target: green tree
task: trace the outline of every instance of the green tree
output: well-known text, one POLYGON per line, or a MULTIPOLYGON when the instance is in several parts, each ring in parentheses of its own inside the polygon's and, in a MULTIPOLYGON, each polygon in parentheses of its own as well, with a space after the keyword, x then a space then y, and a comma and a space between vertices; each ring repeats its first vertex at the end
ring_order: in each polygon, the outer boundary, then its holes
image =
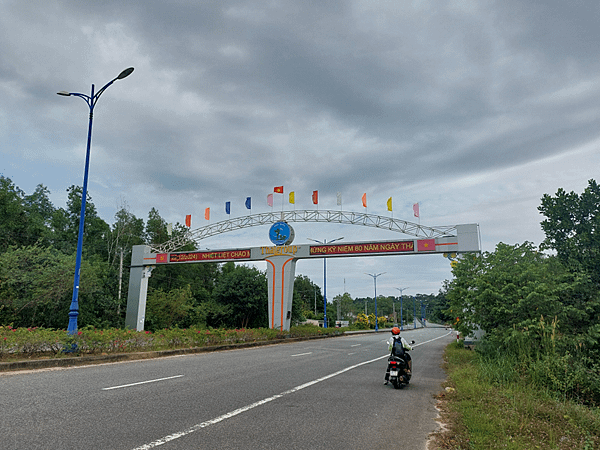
POLYGON ((44 246, 50 245, 52 237, 51 234, 51 219, 54 213, 55 208, 49 198, 50 191, 40 183, 32 195, 26 195, 23 199, 23 205, 25 209, 27 217, 27 225, 26 229, 27 237, 27 244, 32 245, 38 242, 44 246))
POLYGON ((597 286, 600 286, 600 227, 600 187, 595 180, 589 180, 588 186, 580 196, 574 192, 567 193, 561 187, 553 197, 545 193, 538 209, 547 218, 540 223, 546 237, 541 246, 542 249, 553 249, 562 262, 575 271, 579 266, 588 273, 597 286))
MULTIPOLYGON (((51 222, 54 234, 54 240, 53 245, 66 253, 72 253, 76 252, 77 246, 81 208, 82 188, 77 186, 72 185, 67 190, 68 196, 66 208, 59 208, 54 211, 51 222)), ((86 200, 84 232, 83 239, 83 253, 85 257, 98 256, 108 261, 108 246, 107 242, 110 234, 110 228, 108 224, 98 216, 96 209, 88 192, 86 200)))
POLYGON ((123 201, 120 208, 115 214, 113 223, 111 227, 111 231, 107 240, 108 247, 109 263, 116 266, 119 262, 122 255, 124 256, 124 264, 130 264, 130 258, 131 250, 134 245, 140 245, 144 244, 143 238, 144 232, 144 224, 143 219, 138 219, 131 213, 127 204, 123 201))
POLYGON ((350 319, 350 318, 354 317, 353 310, 353 302, 352 298, 349 293, 343 293, 345 294, 335 296, 332 303, 333 311, 337 317, 338 306, 339 304, 339 309, 342 320, 350 319))
POLYGON ((478 325, 491 336, 503 340, 511 336, 514 330, 523 330, 534 331, 539 325, 541 317, 557 319, 561 332, 576 335, 590 327, 597 318, 600 311, 597 298, 590 294, 588 277, 568 271, 557 258, 547 256, 540 252, 529 241, 515 246, 499 243, 493 253, 484 252, 481 256, 467 255, 460 259, 453 269, 454 279, 449 285, 447 296, 450 302, 451 314, 460 319, 455 327, 465 334, 470 334, 478 325))
POLYGON ((178 289, 173 289, 166 292, 161 289, 153 289, 148 292, 146 307, 146 317, 145 328, 151 331, 178 326, 184 327, 189 325, 190 320, 194 307, 194 301, 190 287, 188 286, 178 289))
POLYGON ((144 240, 147 245, 157 244, 161 244, 170 240, 170 236, 168 235, 167 224, 165 220, 160 215, 157 209, 153 208, 149 212, 144 235, 144 240))
POLYGON ((266 327, 268 323, 268 295, 266 275, 256 268, 238 264, 233 270, 222 275, 214 291, 213 298, 219 304, 226 306, 229 310, 229 316, 228 325, 233 327, 250 328, 266 327))
POLYGON ((304 275, 296 275, 294 283, 294 304, 297 303, 303 317, 316 319, 315 311, 322 316, 324 304, 323 303, 323 297, 319 286, 313 283, 310 278, 304 275))
POLYGON ((10 179, 0 175, 0 252, 6 251, 10 245, 24 245, 27 241, 26 229, 27 227, 27 214, 23 204, 23 200, 24 194, 10 179))
MULTIPOLYGON (((73 285, 73 274, 75 263, 75 255, 66 255, 51 248, 45 248, 36 245, 24 247, 11 247, 0 255, 0 319, 3 324, 11 323, 15 326, 39 326, 55 328, 66 328, 68 321, 68 312, 71 300, 73 285)), ((102 284, 97 271, 89 261, 83 261, 81 266, 80 309, 89 312, 88 316, 96 316, 98 312, 93 312, 93 300, 101 290, 102 284)))

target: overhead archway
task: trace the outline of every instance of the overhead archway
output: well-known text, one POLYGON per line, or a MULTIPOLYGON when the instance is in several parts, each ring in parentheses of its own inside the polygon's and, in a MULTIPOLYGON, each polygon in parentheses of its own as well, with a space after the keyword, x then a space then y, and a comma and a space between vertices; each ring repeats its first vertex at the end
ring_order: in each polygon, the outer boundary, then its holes
POLYGON ((241 247, 230 249, 177 252, 169 249, 190 243, 190 236, 204 229, 206 238, 210 229, 213 234, 219 234, 209 226, 196 230, 185 235, 181 245, 175 239, 158 249, 143 245, 133 246, 127 309, 126 326, 141 331, 144 327, 147 288, 152 269, 157 265, 232 261, 239 262, 263 260, 267 262, 268 295, 269 299, 269 327, 288 331, 290 326, 295 267, 297 259, 332 257, 401 255, 480 252, 479 237, 479 228, 477 224, 467 224, 435 228, 422 226, 379 216, 353 213, 349 215, 338 214, 328 215, 332 211, 322 211, 320 216, 317 211, 310 211, 311 215, 283 213, 247 216, 257 220, 237 223, 237 227, 233 228, 232 221, 220 222, 211 227, 221 226, 221 232, 276 222, 281 217, 286 220, 347 223, 382 228, 422 237, 424 232, 427 239, 411 239, 399 241, 381 241, 315 245, 307 244, 254 247, 241 247), (385 219, 388 223, 376 222, 380 219, 385 219), (405 227, 402 231, 397 228, 399 224, 405 227))
POLYGON ((239 217, 222 221, 192 230, 185 234, 161 244, 152 244, 150 248, 157 253, 166 253, 174 251, 193 241, 197 242, 212 236, 245 228, 263 225, 272 224, 278 221, 293 222, 322 222, 346 224, 379 228, 414 236, 418 238, 429 238, 448 237, 456 235, 456 226, 450 226, 430 227, 409 222, 404 220, 372 214, 352 212, 324 210, 297 210, 292 211, 270 212, 239 217))

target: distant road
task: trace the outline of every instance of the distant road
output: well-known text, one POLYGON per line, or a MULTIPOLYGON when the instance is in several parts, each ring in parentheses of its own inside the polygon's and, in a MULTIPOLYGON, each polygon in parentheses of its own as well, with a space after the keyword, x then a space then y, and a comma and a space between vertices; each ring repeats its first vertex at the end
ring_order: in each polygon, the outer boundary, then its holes
POLYGON ((418 341, 413 351, 413 377, 410 386, 399 391, 383 384, 386 365, 388 332, 382 332, 238 350, 72 368, 0 374, 0 449, 205 449, 378 449, 424 449, 428 434, 437 429, 434 394, 440 391, 445 376, 441 368, 443 348, 456 336, 443 328, 428 328, 402 332, 406 339, 418 341))

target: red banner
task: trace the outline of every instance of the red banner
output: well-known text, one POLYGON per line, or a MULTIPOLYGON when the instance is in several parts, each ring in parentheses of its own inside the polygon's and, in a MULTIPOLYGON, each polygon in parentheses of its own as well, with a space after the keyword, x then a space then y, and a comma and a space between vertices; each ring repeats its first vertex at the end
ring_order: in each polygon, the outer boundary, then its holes
POLYGON ((167 259, 167 254, 157 254, 156 261, 158 263, 196 262, 216 260, 233 260, 250 259, 251 252, 250 249, 242 249, 240 250, 212 251, 200 252, 172 253, 168 255, 168 262, 167 259))
POLYGON ((408 241, 387 242, 379 243, 349 244, 311 246, 310 249, 310 255, 333 255, 354 254, 377 253, 410 252, 414 251, 414 241, 408 241))

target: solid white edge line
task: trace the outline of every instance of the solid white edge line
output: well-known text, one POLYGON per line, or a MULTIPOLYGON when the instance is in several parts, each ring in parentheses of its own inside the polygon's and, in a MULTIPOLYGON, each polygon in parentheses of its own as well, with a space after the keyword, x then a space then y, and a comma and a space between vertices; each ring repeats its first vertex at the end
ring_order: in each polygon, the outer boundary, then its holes
POLYGON ((182 377, 185 375, 177 375, 175 376, 167 377, 158 379, 150 380, 139 382, 123 385, 104 388, 101 389, 103 390, 111 390, 140 385, 150 383, 167 380, 182 377))
MULTIPOLYGON (((185 436, 213 424, 215 424, 272 401, 301 390, 356 368, 388 357, 387 352, 385 355, 347 367, 341 370, 293 388, 276 395, 264 399, 235 410, 213 419, 193 426, 184 431, 172 434, 147 444, 137 447, 132 450, 148 450, 185 436)), ((447 336, 452 333, 450 332, 445 335, 414 345, 416 346, 425 344, 447 336)))

